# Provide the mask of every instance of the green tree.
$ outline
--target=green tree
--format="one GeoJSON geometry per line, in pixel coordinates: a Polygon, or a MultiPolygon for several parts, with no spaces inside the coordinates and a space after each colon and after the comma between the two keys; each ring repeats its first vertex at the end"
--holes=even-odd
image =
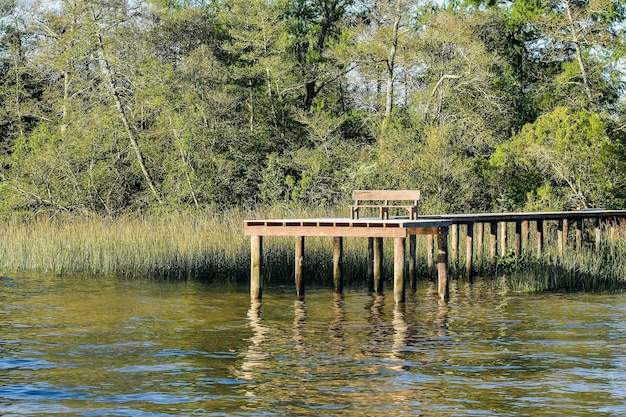
{"type": "Polygon", "coordinates": [[[538,65],[534,65],[539,75],[532,89],[534,94],[543,110],[548,111],[559,105],[599,112],[606,110],[616,103],[621,83],[619,68],[615,65],[623,56],[624,20],[626,16],[626,5],[620,0],[522,0],[512,3],[512,19],[525,25],[527,33],[532,34],[525,39],[525,48],[538,65]]]}
{"type": "Polygon", "coordinates": [[[515,102],[510,89],[501,88],[516,82],[507,69],[507,62],[488,41],[495,28],[502,27],[502,14],[490,11],[459,14],[440,10],[427,25],[419,41],[420,55],[424,69],[416,79],[423,87],[414,94],[414,108],[421,124],[434,127],[445,126],[456,131],[451,136],[460,150],[473,157],[484,158],[489,156],[497,144],[506,140],[516,122],[515,102]]]}
{"type": "Polygon", "coordinates": [[[624,146],[611,140],[607,134],[606,125],[597,114],[584,111],[558,107],[554,111],[538,118],[536,122],[525,126],[519,134],[513,137],[511,141],[501,146],[490,161],[497,183],[502,184],[500,198],[510,202],[510,208],[537,209],[568,209],[593,207],[622,208],[625,202],[626,181],[623,174],[626,167],[625,151],[624,146]]]}

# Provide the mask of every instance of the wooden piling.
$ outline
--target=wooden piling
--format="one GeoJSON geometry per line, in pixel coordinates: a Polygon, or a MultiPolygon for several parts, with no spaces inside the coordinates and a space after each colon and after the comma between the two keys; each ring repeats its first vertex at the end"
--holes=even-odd
{"type": "Polygon", "coordinates": [[[507,222],[500,222],[499,235],[499,251],[500,257],[502,257],[506,255],[507,249],[507,222]]]}
{"type": "Polygon", "coordinates": [[[579,252],[581,251],[583,244],[583,219],[578,219],[576,222],[577,227],[576,234],[576,251],[579,252]]]}
{"type": "Polygon", "coordinates": [[[258,300],[262,298],[262,277],[261,273],[262,267],[262,236],[256,235],[251,235],[251,265],[250,288],[250,295],[252,300],[258,300]]]}
{"type": "Polygon", "coordinates": [[[333,237],[333,272],[334,288],[334,292],[339,293],[343,292],[343,237],[333,237]]]}
{"type": "Polygon", "coordinates": [[[417,235],[409,235],[409,245],[408,268],[408,275],[410,283],[411,289],[416,289],[417,283],[416,259],[417,243],[417,235]]]}
{"type": "Polygon", "coordinates": [[[298,299],[304,299],[304,282],[303,271],[304,249],[304,236],[296,236],[295,241],[295,273],[294,271],[295,279],[296,295],[298,299]]]}
{"type": "Polygon", "coordinates": [[[528,250],[529,234],[529,221],[527,220],[522,220],[521,225],[521,250],[522,252],[526,250],[528,250]]]}
{"type": "Polygon", "coordinates": [[[516,257],[520,257],[522,252],[522,222],[518,221],[515,222],[514,244],[514,256],[516,257]]]}
{"type": "Polygon", "coordinates": [[[448,283],[448,227],[439,227],[438,230],[437,264],[438,276],[438,294],[440,300],[447,300],[449,296],[448,283]]]}
{"type": "Polygon", "coordinates": [[[497,228],[498,222],[492,221],[490,224],[490,259],[492,266],[495,266],[497,262],[497,255],[498,257],[497,248],[497,228]]]}
{"type": "Polygon", "coordinates": [[[595,251],[599,253],[601,245],[602,239],[602,235],[601,231],[602,227],[602,223],[601,218],[596,218],[595,221],[595,226],[594,230],[595,238],[595,251]]]}
{"type": "Polygon", "coordinates": [[[484,255],[484,222],[480,222],[476,224],[476,241],[477,245],[476,250],[477,254],[476,255],[480,265],[482,263],[484,255]]]}
{"type": "Polygon", "coordinates": [[[564,224],[563,219],[559,219],[557,225],[557,247],[559,255],[560,256],[562,257],[564,253],[565,246],[564,239],[564,224]]]}
{"type": "Polygon", "coordinates": [[[429,272],[430,274],[434,266],[434,240],[433,235],[429,234],[427,236],[427,265],[429,272]]]}
{"type": "Polygon", "coordinates": [[[458,261],[459,255],[459,226],[456,224],[454,224],[449,227],[449,248],[450,258],[449,260],[451,264],[456,265],[458,261]]]}
{"type": "Polygon", "coordinates": [[[536,223],[536,252],[537,258],[541,258],[543,253],[544,235],[544,221],[542,220],[537,220],[536,223]]]}
{"type": "Polygon", "coordinates": [[[474,228],[474,224],[467,224],[466,243],[466,266],[465,264],[466,277],[470,283],[473,279],[473,264],[472,266],[473,258],[473,246],[474,228]]]}
{"type": "Polygon", "coordinates": [[[368,244],[367,253],[368,254],[367,261],[367,275],[366,277],[368,285],[368,289],[369,293],[374,293],[374,274],[373,270],[374,260],[374,242],[373,244],[374,238],[369,236],[367,239],[368,244]]]}
{"type": "Polygon", "coordinates": [[[405,302],[405,238],[394,238],[394,300],[396,304],[405,302]]]}
{"type": "Polygon", "coordinates": [[[383,260],[384,256],[383,251],[383,238],[375,237],[373,247],[373,272],[374,292],[378,294],[383,294],[383,281],[382,277],[383,271],[383,260]]]}

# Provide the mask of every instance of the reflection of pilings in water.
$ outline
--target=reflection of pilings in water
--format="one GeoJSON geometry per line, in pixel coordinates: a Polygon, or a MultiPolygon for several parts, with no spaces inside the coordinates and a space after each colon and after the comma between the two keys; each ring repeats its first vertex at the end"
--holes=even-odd
{"type": "Polygon", "coordinates": [[[369,353],[380,353],[380,346],[384,345],[387,334],[387,324],[384,316],[385,296],[382,294],[373,294],[366,308],[370,311],[369,322],[372,326],[369,335],[369,353]]]}
{"type": "MultiPolygon", "coordinates": [[[[390,370],[400,373],[407,371],[403,354],[406,348],[409,330],[409,326],[406,320],[406,310],[404,304],[395,304],[393,312],[393,316],[392,323],[394,332],[390,352],[390,370]]],[[[390,397],[398,404],[406,404],[415,394],[413,390],[409,390],[405,388],[398,387],[399,389],[390,390],[390,397]]]]}
{"type": "Polygon", "coordinates": [[[449,336],[448,325],[448,316],[449,310],[448,301],[439,299],[438,302],[438,309],[437,316],[435,322],[438,326],[438,336],[449,336]]]}
{"type": "Polygon", "coordinates": [[[256,367],[266,364],[269,354],[263,351],[262,345],[268,338],[269,329],[262,324],[262,320],[260,316],[262,303],[261,300],[253,299],[247,314],[248,323],[253,333],[249,340],[249,344],[248,348],[243,355],[243,360],[238,377],[245,380],[254,380],[256,367]]]}
{"type": "Polygon", "coordinates": [[[344,295],[341,293],[334,293],[333,306],[333,310],[335,314],[334,320],[329,323],[329,330],[331,339],[333,343],[330,345],[338,352],[342,352],[345,350],[344,339],[344,324],[346,320],[346,316],[344,295]]]}
{"type": "Polygon", "coordinates": [[[304,300],[296,300],[294,303],[294,322],[292,327],[293,333],[293,338],[295,345],[298,350],[303,351],[305,347],[304,341],[304,337],[303,332],[306,320],[306,304],[304,300]]]}
{"type": "Polygon", "coordinates": [[[404,304],[395,304],[393,312],[393,318],[392,323],[394,331],[392,348],[391,351],[392,359],[401,360],[402,358],[402,352],[406,345],[408,334],[409,326],[405,318],[405,314],[406,312],[404,304]]]}

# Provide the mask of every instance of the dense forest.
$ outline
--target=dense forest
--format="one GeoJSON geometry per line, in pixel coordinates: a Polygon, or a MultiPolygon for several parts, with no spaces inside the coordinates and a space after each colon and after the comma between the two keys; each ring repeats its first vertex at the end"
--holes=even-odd
{"type": "Polygon", "coordinates": [[[589,207],[626,208],[626,6],[622,0],[461,0],[446,2],[404,0],[2,0],[0,12],[0,213],[73,213],[115,216],[128,213],[191,208],[331,206],[345,202],[353,188],[422,189],[425,212],[446,212],[571,209],[589,207]]]}

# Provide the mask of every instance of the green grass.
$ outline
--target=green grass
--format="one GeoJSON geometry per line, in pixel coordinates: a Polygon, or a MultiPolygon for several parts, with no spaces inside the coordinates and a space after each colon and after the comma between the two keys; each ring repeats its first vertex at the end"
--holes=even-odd
{"type": "MultiPolygon", "coordinates": [[[[4,218],[0,241],[0,274],[27,272],[45,272],[57,274],[81,274],[127,278],[212,281],[246,283],[249,277],[250,242],[243,232],[243,219],[346,217],[347,213],[336,210],[292,210],[267,208],[252,213],[235,209],[220,213],[188,212],[126,217],[115,219],[66,216],[49,219],[4,218]]],[[[557,253],[553,237],[547,236],[544,257],[539,259],[533,254],[534,243],[531,236],[527,249],[521,257],[515,259],[510,252],[499,258],[495,268],[488,257],[488,236],[486,232],[482,259],[474,259],[475,275],[494,279],[493,283],[515,291],[576,290],[593,290],[620,289],[626,287],[626,232],[622,232],[606,240],[597,253],[588,245],[578,253],[571,247],[561,256],[557,253]]],[[[292,284],[294,269],[294,239],[287,237],[265,237],[263,279],[269,285],[292,284]]],[[[332,238],[311,238],[305,241],[305,281],[332,287],[332,238]]],[[[344,274],[347,286],[366,286],[367,239],[345,238],[344,243],[344,274]]],[[[418,236],[417,265],[418,279],[436,279],[436,272],[427,266],[426,236],[418,236]]],[[[459,261],[450,265],[452,279],[465,280],[465,236],[460,233],[459,261]]],[[[385,275],[387,279],[393,277],[393,245],[385,241],[385,275]]]]}

